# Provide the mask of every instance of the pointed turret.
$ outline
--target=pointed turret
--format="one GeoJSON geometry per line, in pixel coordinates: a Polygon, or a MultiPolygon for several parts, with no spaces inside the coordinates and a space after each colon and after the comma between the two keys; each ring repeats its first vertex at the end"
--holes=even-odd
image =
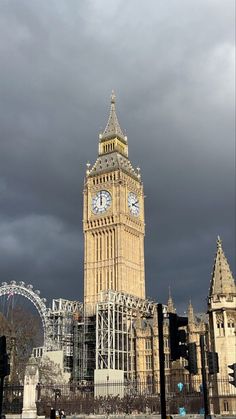
{"type": "Polygon", "coordinates": [[[214,263],[212,276],[211,280],[210,291],[210,296],[217,295],[227,295],[236,293],[236,285],[227,260],[224,253],[222,246],[222,241],[218,235],[217,244],[217,250],[214,263]]]}
{"type": "Polygon", "coordinates": [[[194,324],[194,312],[193,307],[190,299],[187,312],[188,318],[188,322],[192,324],[193,322],[194,324]]]}
{"type": "Polygon", "coordinates": [[[175,310],[173,299],[172,299],[170,287],[169,288],[169,296],[167,304],[167,312],[170,313],[176,313],[176,308],[175,310]]]}

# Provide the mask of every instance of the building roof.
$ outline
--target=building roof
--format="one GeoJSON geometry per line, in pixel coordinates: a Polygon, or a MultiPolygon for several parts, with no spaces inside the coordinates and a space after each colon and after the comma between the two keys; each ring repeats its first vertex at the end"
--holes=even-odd
{"type": "Polygon", "coordinates": [[[105,129],[103,133],[99,135],[99,155],[96,161],[92,167],[88,161],[86,175],[90,177],[103,174],[110,173],[114,171],[121,170],[138,181],[141,182],[140,168],[134,169],[128,157],[128,150],[127,137],[123,133],[121,129],[117,118],[115,106],[115,95],[112,90],[110,112],[107,124],[105,129]],[[106,143],[110,144],[110,140],[114,141],[111,148],[105,149],[106,143]]]}
{"type": "Polygon", "coordinates": [[[110,112],[108,120],[106,127],[104,131],[100,136],[100,140],[101,142],[107,140],[107,139],[116,137],[123,141],[126,145],[127,141],[127,138],[123,133],[119,123],[118,120],[116,113],[115,102],[116,97],[114,93],[114,91],[112,91],[111,99],[110,112]]]}
{"type": "Polygon", "coordinates": [[[133,177],[138,180],[140,180],[140,176],[139,172],[134,170],[131,163],[128,158],[122,155],[119,152],[115,151],[110,153],[102,155],[99,156],[89,172],[90,177],[91,176],[95,176],[96,174],[100,174],[120,169],[133,177]]]}
{"type": "Polygon", "coordinates": [[[217,244],[217,250],[214,263],[212,276],[211,280],[210,291],[210,296],[217,294],[217,295],[224,294],[236,294],[236,287],[234,279],[227,260],[222,247],[222,241],[218,235],[217,244]]]}

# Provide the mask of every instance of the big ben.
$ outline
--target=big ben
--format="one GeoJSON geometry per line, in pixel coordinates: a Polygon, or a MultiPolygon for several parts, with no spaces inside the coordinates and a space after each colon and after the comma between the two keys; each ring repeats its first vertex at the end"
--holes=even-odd
{"type": "Polygon", "coordinates": [[[144,262],[144,233],[145,228],[144,217],[144,192],[139,169],[134,169],[128,157],[128,146],[127,137],[123,133],[117,118],[115,104],[115,96],[112,92],[109,118],[104,132],[99,135],[99,141],[98,158],[93,166],[88,166],[84,186],[83,228],[84,234],[84,304],[93,313],[101,292],[109,290],[126,293],[144,299],[145,295],[144,262]]]}

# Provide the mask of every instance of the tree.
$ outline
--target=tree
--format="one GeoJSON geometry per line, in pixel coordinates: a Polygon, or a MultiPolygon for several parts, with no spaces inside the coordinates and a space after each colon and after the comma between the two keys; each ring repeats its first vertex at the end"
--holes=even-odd
{"type": "Polygon", "coordinates": [[[7,350],[10,356],[11,372],[9,379],[12,383],[18,383],[23,384],[25,370],[26,364],[31,354],[34,347],[41,346],[43,341],[43,331],[40,317],[34,314],[29,310],[22,306],[18,305],[17,307],[11,309],[7,318],[1,315],[0,320],[0,330],[2,335],[6,335],[7,339],[7,350]]]}

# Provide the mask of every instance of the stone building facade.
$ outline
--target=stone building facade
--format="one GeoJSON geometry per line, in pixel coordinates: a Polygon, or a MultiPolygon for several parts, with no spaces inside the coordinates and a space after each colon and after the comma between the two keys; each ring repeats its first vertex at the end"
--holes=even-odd
{"type": "Polygon", "coordinates": [[[145,299],[144,259],[144,193],[139,169],[134,169],[128,157],[128,146],[127,137],[123,134],[117,118],[115,106],[115,97],[114,92],[111,97],[110,115],[104,132],[99,137],[99,144],[98,157],[93,167],[88,164],[84,186],[83,228],[84,232],[84,302],[87,313],[93,313],[101,292],[109,289],[118,292],[122,292],[136,296],[145,299]]]}
{"type": "MultiPolygon", "coordinates": [[[[158,391],[159,374],[158,331],[157,312],[153,305],[149,314],[138,308],[149,304],[145,296],[144,255],[144,236],[145,232],[144,209],[144,192],[139,168],[134,169],[128,157],[128,142],[118,122],[115,106],[115,95],[112,93],[110,112],[105,130],[99,137],[98,158],[93,166],[88,163],[84,186],[84,206],[83,219],[84,241],[84,291],[85,325],[88,321],[88,331],[92,330],[94,321],[94,334],[99,326],[99,334],[103,334],[107,347],[101,345],[100,355],[103,359],[99,367],[97,359],[94,363],[94,368],[102,368],[109,364],[116,368],[117,363],[110,362],[111,358],[127,356],[125,376],[136,380],[151,391],[158,391]],[[119,349],[124,344],[123,325],[115,325],[111,305],[116,301],[132,300],[133,296],[132,316],[127,319],[129,308],[121,306],[115,310],[124,313],[127,334],[132,342],[126,345],[125,354],[119,349]],[[101,325],[95,324],[96,316],[109,325],[107,330],[100,330],[101,325]],[[105,309],[110,315],[103,317],[105,309]],[[108,301],[112,294],[114,301],[108,301]],[[113,343],[117,341],[117,349],[113,343]],[[114,347],[110,350],[112,343],[114,347]],[[106,354],[103,358],[102,352],[106,354]]],[[[195,314],[191,302],[187,308],[188,324],[186,331],[189,344],[195,341],[197,349],[198,374],[194,377],[196,382],[201,382],[200,334],[206,336],[206,349],[218,352],[220,369],[217,379],[228,379],[228,364],[235,362],[235,326],[236,304],[235,283],[222,248],[222,242],[218,240],[208,303],[208,314],[195,314]]],[[[185,367],[186,359],[170,362],[169,333],[168,321],[164,323],[164,337],[166,376],[176,381],[183,381],[189,379],[189,374],[185,367]]],[[[91,354],[97,351],[98,345],[94,336],[87,352],[91,354]]],[[[166,306],[169,313],[176,312],[173,301],[170,295],[166,306]]],[[[219,389],[213,388],[214,391],[220,393],[219,389]]],[[[233,407],[224,405],[232,411],[233,407]]],[[[220,405],[220,411],[225,410],[220,405]]]]}
{"type": "MultiPolygon", "coordinates": [[[[79,373],[72,378],[76,380],[93,379],[94,370],[103,368],[112,371],[123,369],[125,379],[133,379],[145,392],[159,393],[159,336],[156,304],[145,298],[144,245],[145,228],[144,205],[144,191],[139,168],[134,169],[128,155],[128,142],[118,122],[115,106],[115,95],[112,93],[109,118],[105,130],[99,137],[98,158],[92,167],[88,162],[84,186],[83,226],[84,236],[84,317],[75,318],[75,328],[77,332],[76,357],[79,373]],[[100,355],[102,359],[99,365],[98,359],[100,355]],[[83,373],[86,368],[89,373],[83,373]]],[[[186,328],[188,343],[196,342],[198,372],[194,379],[197,384],[191,383],[194,390],[199,392],[201,377],[200,335],[206,335],[206,350],[217,352],[219,357],[219,372],[211,381],[211,394],[216,396],[212,408],[215,412],[228,413],[236,413],[236,400],[234,387],[229,384],[228,366],[236,361],[236,288],[234,279],[224,253],[221,241],[218,237],[215,257],[208,299],[208,314],[204,315],[195,314],[191,302],[187,308],[188,324],[186,328]],[[219,381],[226,381],[226,391],[223,395],[219,381]]],[[[170,355],[168,318],[164,323],[164,347],[167,384],[190,381],[185,358],[171,363],[170,355]]],[[[8,346],[11,350],[11,365],[14,366],[15,348],[15,339],[10,326],[0,312],[0,334],[7,334],[8,346]]],[[[166,306],[168,314],[177,312],[170,294],[166,306]]],[[[12,372],[9,381],[13,379],[12,372]]]]}
{"type": "MultiPolygon", "coordinates": [[[[217,244],[217,250],[214,262],[213,270],[210,287],[208,302],[209,323],[210,343],[211,350],[217,352],[219,357],[219,372],[218,377],[227,383],[227,391],[228,397],[222,397],[218,397],[217,403],[219,403],[219,410],[225,413],[232,412],[236,413],[236,396],[235,387],[229,384],[229,370],[228,366],[236,362],[236,287],[234,279],[227,260],[223,250],[222,241],[218,237],[217,244]]],[[[215,384],[214,391],[220,396],[221,392],[219,385],[215,384]]]]}
{"type": "MultiPolygon", "coordinates": [[[[137,364],[136,365],[136,371],[138,379],[144,383],[157,382],[159,381],[159,354],[158,350],[159,346],[158,320],[156,315],[151,319],[138,319],[134,327],[135,332],[137,364]]],[[[196,343],[197,351],[198,374],[194,376],[195,381],[201,383],[201,364],[200,341],[200,335],[203,334],[206,336],[208,342],[208,319],[207,315],[195,315],[193,309],[191,302],[190,302],[187,310],[188,326],[186,327],[187,341],[196,343]]],[[[187,366],[187,361],[183,358],[177,361],[171,362],[170,357],[169,334],[169,327],[168,320],[166,320],[163,327],[165,360],[166,377],[175,382],[187,382],[189,375],[188,370],[184,367],[187,366]]],[[[176,311],[171,297],[170,296],[167,305],[167,313],[173,313],[176,311]]]]}
{"type": "MultiPolygon", "coordinates": [[[[236,388],[229,383],[229,370],[228,366],[236,362],[236,293],[235,282],[231,271],[223,250],[222,241],[218,237],[217,244],[217,250],[213,267],[213,271],[210,283],[207,314],[195,314],[190,301],[187,311],[188,325],[186,329],[188,342],[196,342],[197,354],[198,374],[193,377],[193,386],[195,385],[195,390],[199,392],[199,384],[202,380],[200,342],[200,336],[204,335],[206,339],[206,355],[208,351],[218,352],[219,368],[219,373],[212,375],[208,375],[208,365],[206,365],[209,382],[209,393],[211,401],[211,411],[226,414],[235,414],[236,410],[236,388]]],[[[138,320],[135,326],[135,334],[137,353],[137,375],[142,382],[159,381],[158,334],[157,318],[153,318],[151,322],[138,320]]],[[[188,362],[183,358],[174,362],[170,362],[169,336],[168,321],[164,326],[164,337],[166,377],[170,377],[170,382],[187,382],[189,378],[189,372],[184,368],[188,362]]],[[[172,298],[170,296],[167,305],[167,311],[174,314],[175,310],[172,298]]]]}

